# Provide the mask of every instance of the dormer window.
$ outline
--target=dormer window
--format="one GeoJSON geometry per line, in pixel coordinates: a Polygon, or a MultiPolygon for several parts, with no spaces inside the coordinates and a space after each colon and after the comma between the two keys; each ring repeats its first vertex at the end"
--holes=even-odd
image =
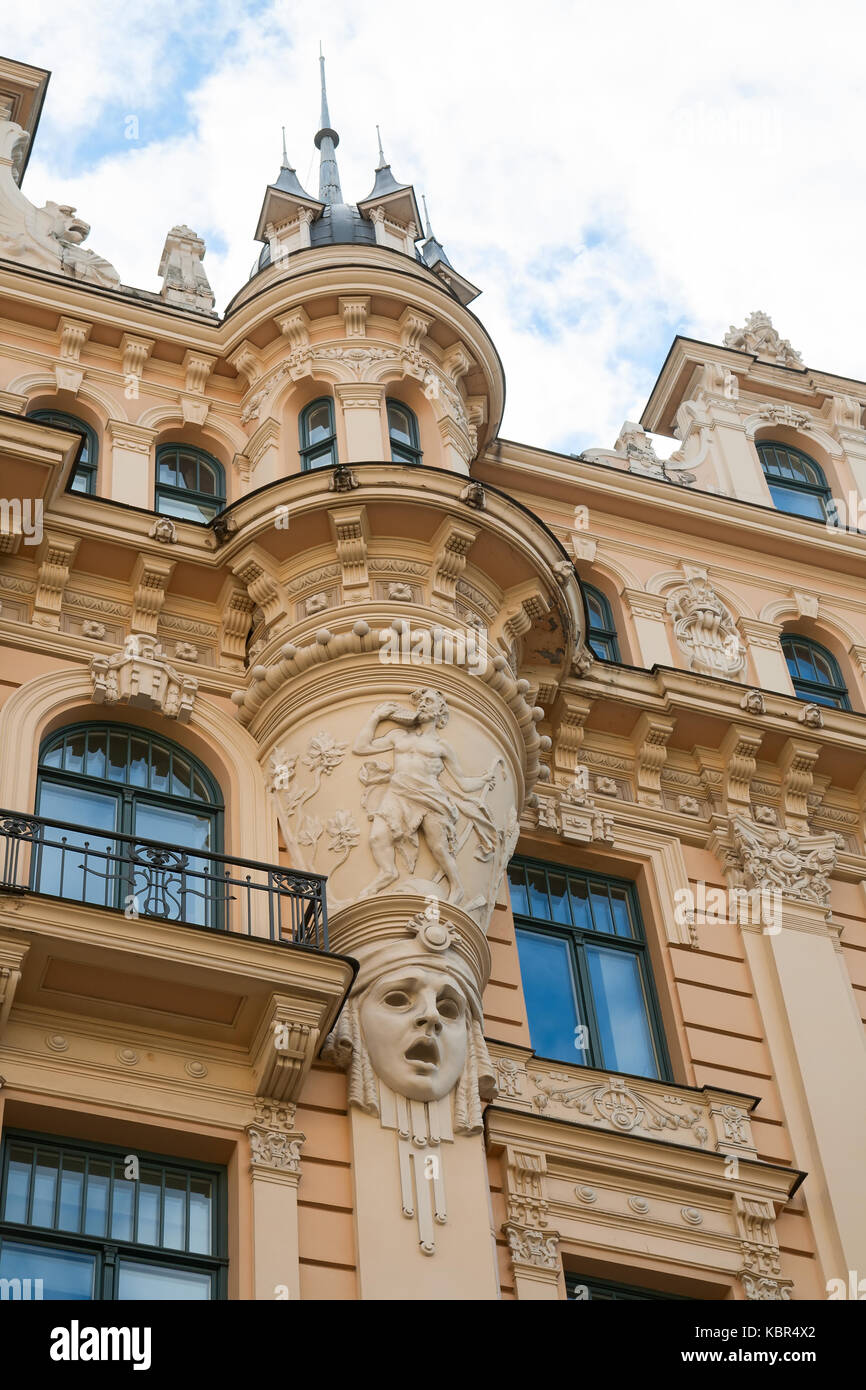
{"type": "Polygon", "coordinates": [[[327,396],[313,401],[302,412],[300,418],[300,452],[302,469],[306,471],[322,467],[336,466],[338,461],[334,409],[333,400],[327,396]]]}
{"type": "Polygon", "coordinates": [[[200,523],[208,523],[225,505],[226,496],[224,471],[218,461],[203,450],[191,446],[169,443],[158,447],[156,457],[155,510],[160,514],[200,523]]]}
{"type": "Polygon", "coordinates": [[[819,465],[807,455],[794,447],[779,443],[762,441],[757,444],[758,455],[776,508],[785,513],[827,522],[828,513],[827,503],[830,499],[830,490],[823,472],[819,465]]]}
{"type": "Polygon", "coordinates": [[[394,400],[387,400],[387,407],[389,436],[392,461],[411,464],[420,464],[422,460],[417,419],[412,411],[401,402],[394,400]]]}

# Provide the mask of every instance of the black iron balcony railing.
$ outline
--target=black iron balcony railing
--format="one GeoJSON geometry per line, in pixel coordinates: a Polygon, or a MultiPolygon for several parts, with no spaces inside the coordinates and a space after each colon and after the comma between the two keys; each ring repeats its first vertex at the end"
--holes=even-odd
{"type": "Polygon", "coordinates": [[[145,917],[328,950],[325,877],[218,854],[205,849],[173,846],[119,833],[93,830],[36,815],[0,810],[0,892],[39,894],[122,912],[129,918],[145,917]]]}

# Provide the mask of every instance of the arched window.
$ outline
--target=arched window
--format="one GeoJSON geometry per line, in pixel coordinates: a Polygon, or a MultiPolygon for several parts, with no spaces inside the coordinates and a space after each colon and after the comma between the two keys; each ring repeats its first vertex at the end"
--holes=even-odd
{"type": "Polygon", "coordinates": [[[299,422],[300,436],[300,452],[303,471],[323,467],[336,466],[338,462],[337,454],[335,420],[333,401],[330,397],[323,397],[315,400],[305,407],[301,413],[299,422]]]}
{"type": "Polygon", "coordinates": [[[757,445],[758,456],[774,502],[777,509],[790,514],[825,521],[828,514],[827,505],[831,495],[824,473],[818,464],[802,451],[784,444],[760,441],[757,445]]]}
{"type": "Polygon", "coordinates": [[[603,594],[592,586],[584,585],[589,622],[589,628],[587,636],[588,644],[595,655],[601,659],[617,662],[621,660],[616,630],[609,602],[603,594]]]}
{"type": "Polygon", "coordinates": [[[95,495],[98,463],[98,444],[96,435],[93,429],[78,418],[63,412],[47,409],[39,409],[30,413],[28,418],[38,422],[56,426],[79,434],[84,440],[69,486],[69,490],[90,495],[95,495]]]}
{"type": "Polygon", "coordinates": [[[208,771],[184,749],[147,730],[121,725],[94,723],[68,727],[45,740],[39,754],[36,812],[50,823],[34,869],[34,886],[39,892],[118,909],[134,904],[136,913],[207,925],[219,925],[217,885],[206,876],[220,873],[220,863],[204,856],[222,851],[223,801],[217,784],[208,771]],[[114,833],[156,842],[163,848],[156,852],[113,838],[114,833]]]}
{"type": "Polygon", "coordinates": [[[158,447],[156,453],[156,473],[155,510],[160,514],[200,523],[208,523],[224,507],[226,498],[224,470],[218,461],[201,449],[183,444],[167,443],[158,447]]]}
{"type": "Polygon", "coordinates": [[[417,420],[415,414],[400,401],[389,399],[387,403],[388,426],[392,461],[413,464],[420,464],[422,457],[417,420]]]}
{"type": "Polygon", "coordinates": [[[794,634],[781,636],[781,644],[797,697],[805,701],[843,709],[851,709],[848,693],[837,662],[830,652],[813,640],[794,634]]]}

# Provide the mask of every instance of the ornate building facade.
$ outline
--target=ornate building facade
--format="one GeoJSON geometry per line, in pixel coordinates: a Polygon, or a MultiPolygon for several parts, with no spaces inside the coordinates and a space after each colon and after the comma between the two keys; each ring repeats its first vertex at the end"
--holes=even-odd
{"type": "Polygon", "coordinates": [[[173,226],[162,249],[159,293],[133,289],[85,242],[89,229],[70,206],[31,204],[21,186],[48,74],[0,62],[0,638],[4,651],[0,681],[0,1278],[42,1280],[45,1297],[185,1299],[572,1299],[813,1300],[866,1267],[866,1218],[859,1185],[866,1152],[866,742],[866,548],[855,499],[866,494],[866,385],[808,367],[762,312],[715,344],[676,338],[639,424],[627,421],[614,446],[567,456],[500,438],[504,368],[472,304],[480,291],[458,272],[382,154],[367,198],[345,203],[322,74],[319,193],[306,192],[285,154],[255,228],[262,248],[248,282],[218,317],[195,231],[173,226]],[[673,436],[676,451],[660,460],[648,434],[673,436]]]}

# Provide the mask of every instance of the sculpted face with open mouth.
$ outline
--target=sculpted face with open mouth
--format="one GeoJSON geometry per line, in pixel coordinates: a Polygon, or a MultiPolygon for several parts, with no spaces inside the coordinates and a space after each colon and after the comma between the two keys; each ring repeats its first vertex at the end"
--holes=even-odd
{"type": "Polygon", "coordinates": [[[420,1101],[435,1100],[447,1095],[457,1083],[465,1064],[467,1043],[467,1004],[461,990],[440,970],[413,967],[408,970],[397,969],[375,982],[361,1003],[361,1024],[374,1072],[396,1093],[420,1101]]]}

